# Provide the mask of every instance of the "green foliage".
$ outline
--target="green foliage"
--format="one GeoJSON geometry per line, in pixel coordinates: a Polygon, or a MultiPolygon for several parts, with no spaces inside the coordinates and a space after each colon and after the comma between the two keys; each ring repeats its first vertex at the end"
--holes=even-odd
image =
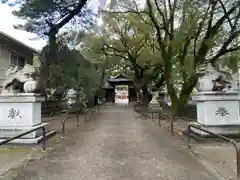
{"type": "MultiPolygon", "coordinates": [[[[218,1],[174,0],[170,1],[166,0],[146,0],[146,7],[140,9],[135,0],[129,1],[121,0],[111,0],[109,6],[111,12],[102,11],[101,16],[104,23],[100,26],[95,26],[83,33],[82,28],[76,32],[66,33],[75,35],[75,39],[67,39],[80,46],[82,55],[75,50],[71,50],[65,46],[61,46],[56,53],[56,57],[50,62],[48,87],[57,87],[64,84],[66,88],[84,89],[86,94],[94,92],[96,85],[100,85],[107,77],[119,73],[128,74],[133,78],[138,88],[140,88],[152,83],[161,84],[163,79],[166,83],[175,110],[187,103],[188,97],[194,87],[199,77],[198,70],[199,66],[209,63],[225,65],[231,68],[234,74],[237,70],[239,45],[240,25],[240,10],[239,12],[240,1],[236,0],[230,1],[224,0],[218,1]],[[122,12],[115,12],[118,10],[122,12]]],[[[80,6],[80,1],[73,1],[34,0],[30,1],[20,1],[22,4],[15,14],[17,16],[28,21],[21,28],[31,32],[35,32],[41,35],[46,35],[50,37],[52,32],[54,37],[62,27],[72,21],[74,17],[86,24],[94,19],[87,6],[80,6]],[[65,19],[70,15],[71,19],[65,19]],[[78,10],[75,14],[73,9],[78,10]]],[[[86,4],[88,0],[83,0],[81,3],[86,4]]]]}
{"type": "MultiPolygon", "coordinates": [[[[140,16],[147,15],[155,30],[155,34],[164,66],[163,66],[168,92],[171,97],[174,111],[177,112],[187,103],[189,95],[195,86],[199,76],[197,70],[198,66],[208,63],[219,63],[233,68],[236,67],[236,55],[232,55],[239,50],[239,44],[238,40],[240,33],[238,24],[240,23],[240,17],[239,8],[240,2],[236,0],[230,2],[226,0],[218,1],[204,1],[204,3],[200,1],[190,0],[179,1],[177,0],[170,1],[164,0],[146,0],[146,8],[141,11],[136,7],[128,10],[140,16]]],[[[236,68],[232,70],[236,72],[236,68]]]]}
{"type": "Polygon", "coordinates": [[[90,58],[94,61],[100,62],[104,61],[106,66],[106,64],[110,65],[110,69],[117,67],[120,69],[119,73],[131,75],[136,85],[140,88],[147,85],[152,79],[156,77],[159,72],[161,65],[161,58],[156,50],[156,44],[151,33],[151,26],[145,24],[138,15],[131,14],[115,13],[103,12],[102,16],[103,20],[103,25],[95,29],[92,33],[87,35],[81,39],[82,47],[84,49],[84,53],[85,57],[90,58]],[[127,68],[127,71],[121,70],[121,67],[127,68]],[[121,63],[121,66],[116,65],[121,63]]]}
{"type": "MultiPolygon", "coordinates": [[[[92,98],[95,93],[99,90],[100,86],[100,73],[95,69],[93,64],[83,57],[80,52],[76,50],[72,50],[65,44],[58,44],[58,49],[56,53],[56,57],[57,61],[49,63],[49,72],[48,70],[46,89],[56,89],[58,95],[64,96],[68,89],[74,89],[83,95],[88,99],[92,98]]],[[[35,62],[39,64],[36,57],[35,62]]]]}
{"type": "Polygon", "coordinates": [[[139,85],[142,82],[149,82],[150,77],[165,78],[168,91],[172,99],[174,111],[177,111],[187,103],[189,95],[199,79],[198,67],[207,63],[214,63],[228,66],[235,72],[237,71],[236,64],[238,60],[239,40],[240,30],[238,25],[240,18],[239,8],[240,2],[236,0],[232,1],[223,0],[221,1],[205,1],[185,0],[181,1],[177,0],[170,1],[164,0],[146,0],[146,8],[140,8],[137,4],[135,0],[132,1],[122,2],[112,8],[113,13],[104,12],[103,19],[104,29],[100,34],[102,44],[106,44],[103,49],[106,56],[113,57],[119,57],[125,60],[135,73],[135,80],[139,85]],[[163,69],[164,77],[156,73],[155,68],[163,69]],[[141,74],[143,75],[139,80],[138,75],[141,74]]]}
{"type": "Polygon", "coordinates": [[[87,0],[75,1],[77,0],[64,0],[60,1],[52,0],[33,0],[29,1],[9,0],[5,0],[1,2],[7,3],[13,6],[19,6],[20,8],[13,12],[14,15],[26,21],[26,23],[22,25],[17,25],[14,27],[26,30],[26,31],[35,33],[42,37],[45,36],[49,36],[50,31],[53,31],[50,33],[58,33],[59,29],[69,23],[71,24],[71,28],[75,24],[81,24],[81,29],[89,27],[94,21],[94,15],[91,10],[86,6],[87,0]]]}

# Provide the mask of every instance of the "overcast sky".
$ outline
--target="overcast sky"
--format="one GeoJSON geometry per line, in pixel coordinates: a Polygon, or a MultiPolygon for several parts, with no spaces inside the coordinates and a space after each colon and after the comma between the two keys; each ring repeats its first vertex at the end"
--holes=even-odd
{"type": "MultiPolygon", "coordinates": [[[[36,40],[31,40],[36,37],[38,37],[37,36],[31,33],[28,33],[24,31],[14,29],[13,25],[18,24],[23,22],[23,21],[19,19],[12,14],[12,12],[14,9],[13,7],[9,7],[8,5],[0,3],[0,23],[1,21],[0,31],[1,31],[7,34],[24,43],[27,44],[27,45],[39,50],[45,45],[45,41],[40,39],[36,40]]],[[[95,7],[94,9],[98,10],[95,8],[100,5],[103,7],[107,0],[101,0],[100,2],[97,0],[93,0],[90,6],[95,7]]]]}
{"type": "Polygon", "coordinates": [[[14,9],[13,8],[6,5],[0,4],[0,23],[1,21],[0,31],[1,31],[7,34],[24,43],[34,48],[39,50],[44,46],[45,42],[46,41],[40,40],[31,40],[31,39],[36,37],[36,35],[19,30],[14,29],[13,25],[16,24],[23,22],[11,14],[14,9]]]}
{"type": "MultiPolygon", "coordinates": [[[[27,33],[27,32],[15,29],[14,29],[13,25],[18,24],[24,22],[13,15],[12,16],[12,12],[14,9],[13,7],[9,7],[8,5],[0,3],[0,23],[1,21],[0,31],[1,31],[26,44],[38,50],[39,50],[45,45],[45,41],[40,39],[36,40],[32,40],[32,39],[37,37],[37,36],[31,33],[27,33]]],[[[95,8],[100,5],[100,6],[104,7],[108,4],[109,0],[94,0],[92,4],[90,6],[94,7],[95,5],[95,8]]],[[[143,0],[139,0],[137,1],[141,1],[143,0]]]]}

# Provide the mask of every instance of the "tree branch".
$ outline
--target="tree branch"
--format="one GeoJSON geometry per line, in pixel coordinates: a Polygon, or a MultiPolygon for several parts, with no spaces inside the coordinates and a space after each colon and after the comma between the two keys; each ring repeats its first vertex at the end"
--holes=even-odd
{"type": "Polygon", "coordinates": [[[159,45],[161,49],[162,56],[163,56],[165,60],[167,59],[167,55],[165,51],[165,46],[162,40],[161,33],[161,29],[157,21],[154,16],[153,9],[152,4],[151,6],[151,1],[149,0],[147,0],[147,4],[149,9],[149,13],[148,14],[150,18],[153,23],[154,27],[156,28],[157,34],[157,38],[159,45]]]}
{"type": "Polygon", "coordinates": [[[212,28],[211,31],[214,36],[216,34],[218,30],[224,22],[240,5],[240,1],[238,1],[238,3],[231,8],[225,13],[224,14],[215,24],[212,28]]]}
{"type": "Polygon", "coordinates": [[[194,51],[193,49],[194,53],[194,60],[196,63],[196,59],[195,59],[197,55],[196,53],[197,43],[198,38],[200,35],[206,20],[207,19],[209,10],[211,6],[209,5],[205,14],[203,17],[203,18],[199,24],[195,37],[194,42],[194,51]]]}
{"type": "Polygon", "coordinates": [[[210,48],[208,43],[209,43],[208,41],[213,39],[214,35],[218,32],[213,28],[215,27],[212,27],[212,23],[214,14],[214,11],[216,7],[216,3],[215,1],[212,5],[211,3],[211,7],[210,16],[208,22],[207,30],[205,35],[202,41],[199,49],[198,52],[197,56],[195,56],[195,63],[196,65],[204,60],[205,57],[209,49],[210,48]]]}
{"type": "MultiPolygon", "coordinates": [[[[227,14],[227,11],[225,7],[223,2],[221,1],[223,0],[218,0],[218,1],[220,4],[223,10],[224,14],[227,14]]],[[[232,28],[233,30],[234,26],[231,21],[229,15],[226,16],[226,17],[231,28],[232,28]]]]}
{"type": "Polygon", "coordinates": [[[223,50],[218,53],[212,58],[208,61],[211,63],[215,63],[216,60],[220,57],[228,53],[234,52],[240,50],[240,46],[235,46],[237,47],[233,47],[228,49],[223,50]]]}
{"type": "Polygon", "coordinates": [[[157,10],[162,18],[164,26],[163,24],[163,28],[166,32],[166,34],[170,35],[167,23],[166,18],[164,14],[161,10],[157,1],[158,0],[154,0],[155,4],[157,8],[157,10]]]}
{"type": "Polygon", "coordinates": [[[238,37],[240,33],[240,31],[237,31],[237,32],[230,34],[229,38],[225,41],[218,52],[214,57],[210,59],[210,62],[213,63],[220,57],[225,54],[239,50],[240,46],[237,46],[229,48],[228,47],[236,37],[238,37]]]}
{"type": "MultiPolygon", "coordinates": [[[[174,0],[173,5],[171,7],[170,12],[170,16],[169,20],[170,24],[170,40],[173,40],[174,34],[174,25],[175,21],[174,23],[175,12],[178,0],[174,0]]],[[[170,0],[169,0],[169,4],[170,2],[170,0]]]]}
{"type": "Polygon", "coordinates": [[[74,9],[68,13],[69,14],[65,16],[61,21],[56,24],[52,25],[52,28],[49,30],[57,33],[65,24],[66,24],[76,15],[78,14],[87,2],[87,0],[79,0],[78,4],[75,9],[74,9]]]}
{"type": "Polygon", "coordinates": [[[120,54],[118,54],[114,51],[112,51],[113,54],[107,52],[106,49],[102,48],[98,49],[95,50],[101,52],[105,53],[104,54],[104,55],[114,57],[112,56],[116,56],[126,59],[126,57],[120,54]]]}
{"type": "MultiPolygon", "coordinates": [[[[182,53],[179,58],[181,66],[184,67],[185,65],[185,59],[188,52],[188,48],[192,39],[193,39],[193,37],[187,36],[187,38],[186,38],[182,53]]],[[[182,69],[183,81],[185,82],[187,78],[187,71],[186,73],[185,69],[182,69]]]]}

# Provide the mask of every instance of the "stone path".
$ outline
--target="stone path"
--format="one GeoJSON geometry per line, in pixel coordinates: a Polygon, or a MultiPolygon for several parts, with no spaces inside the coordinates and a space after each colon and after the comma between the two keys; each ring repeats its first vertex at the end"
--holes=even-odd
{"type": "Polygon", "coordinates": [[[86,130],[73,134],[66,145],[57,148],[51,152],[43,159],[34,161],[26,166],[16,169],[14,173],[10,176],[6,177],[7,180],[217,180],[208,169],[207,169],[195,158],[187,151],[186,146],[183,141],[178,139],[178,137],[172,137],[167,130],[160,129],[150,122],[142,119],[130,108],[119,107],[115,106],[104,110],[104,114],[96,121],[91,122],[86,130]]]}

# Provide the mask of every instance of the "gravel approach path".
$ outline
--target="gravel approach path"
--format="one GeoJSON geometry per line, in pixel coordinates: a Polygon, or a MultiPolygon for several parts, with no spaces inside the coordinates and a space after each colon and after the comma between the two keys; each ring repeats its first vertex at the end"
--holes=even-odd
{"type": "Polygon", "coordinates": [[[11,178],[9,175],[7,180],[217,180],[217,178],[190,153],[186,148],[186,144],[177,137],[171,135],[166,129],[158,128],[150,122],[143,119],[130,107],[111,106],[101,110],[103,114],[94,121],[89,122],[84,130],[74,133],[65,144],[58,147],[50,152],[42,159],[31,162],[25,166],[17,168],[11,178]]]}

